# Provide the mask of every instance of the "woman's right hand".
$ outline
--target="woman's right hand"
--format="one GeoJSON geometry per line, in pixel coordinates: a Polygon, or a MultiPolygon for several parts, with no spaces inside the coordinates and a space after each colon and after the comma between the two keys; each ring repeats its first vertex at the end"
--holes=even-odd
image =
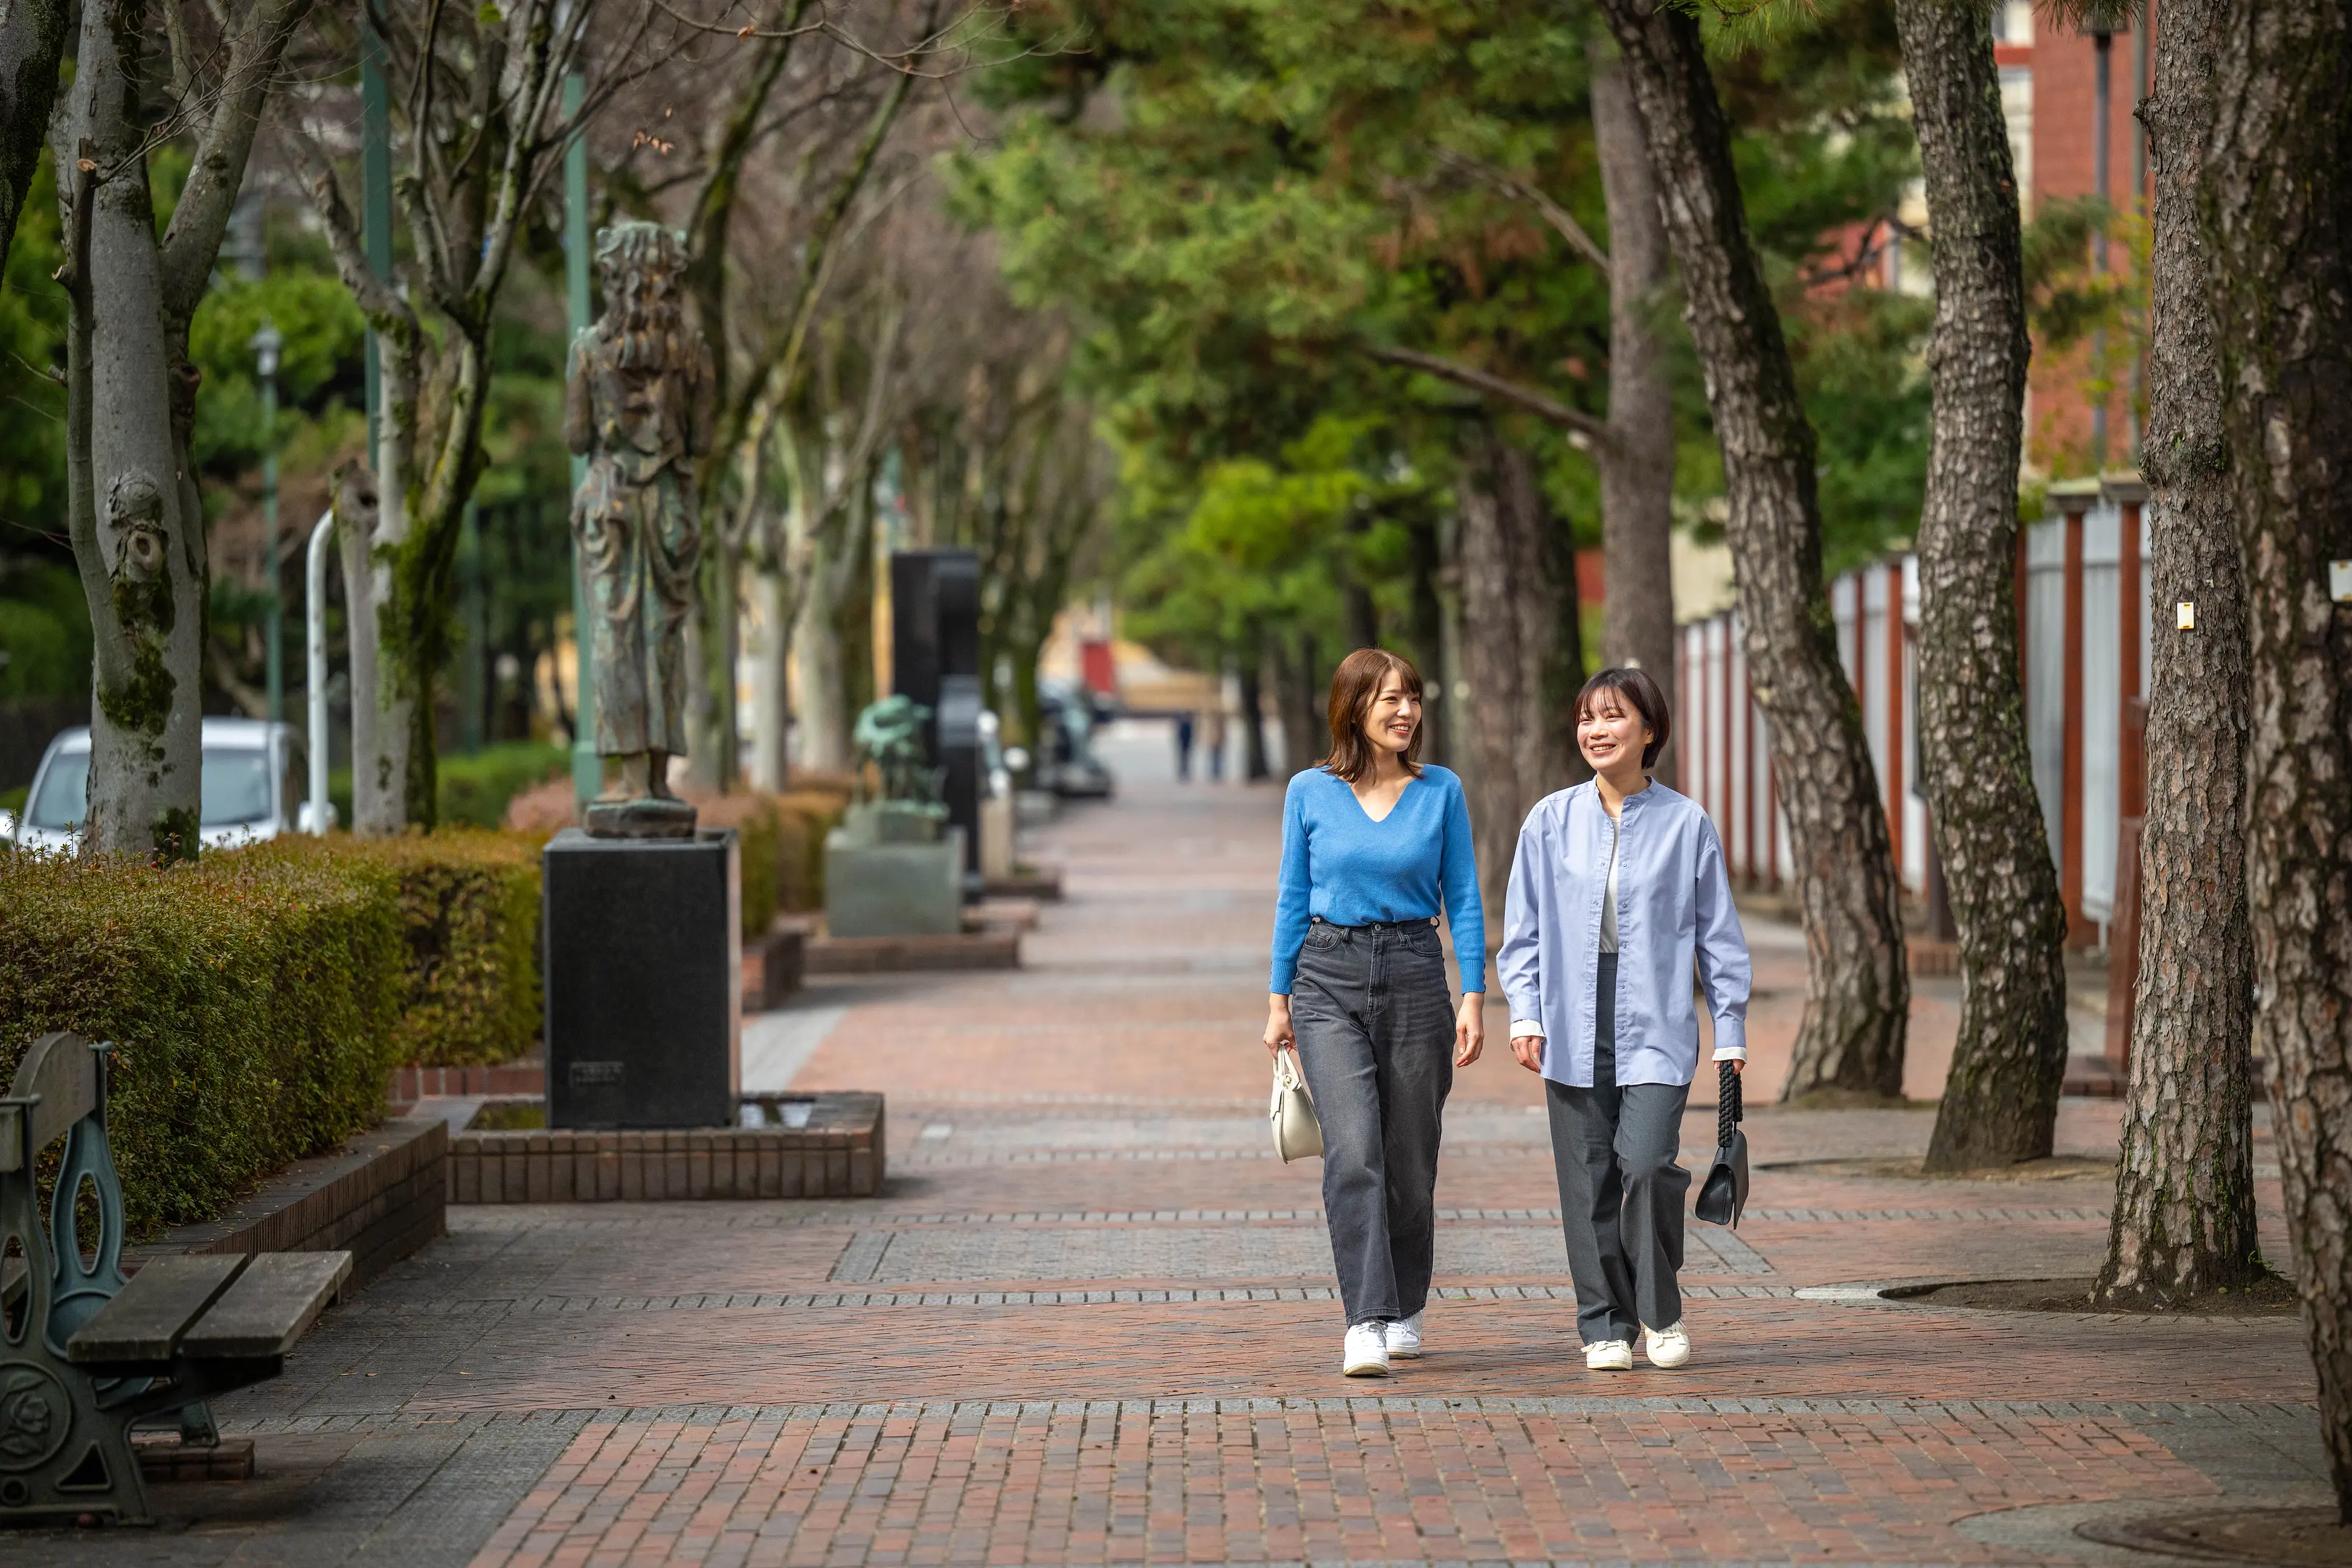
{"type": "Polygon", "coordinates": [[[1277,1054],[1284,1049],[1295,1047],[1295,1037],[1291,1023],[1290,996],[1286,994],[1269,994],[1269,1013],[1264,1037],[1265,1044],[1271,1054],[1277,1054]]]}

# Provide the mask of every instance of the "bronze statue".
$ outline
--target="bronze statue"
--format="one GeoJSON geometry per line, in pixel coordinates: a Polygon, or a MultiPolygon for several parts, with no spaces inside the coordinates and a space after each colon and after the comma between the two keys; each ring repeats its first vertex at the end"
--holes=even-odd
{"type": "Polygon", "coordinates": [[[687,321],[682,289],[688,252],[677,235],[656,225],[632,220],[601,230],[594,253],[605,302],[604,313],[572,342],[567,380],[566,437],[571,449],[589,459],[572,510],[590,617],[596,752],[619,761],[618,777],[588,809],[588,831],[604,837],[685,837],[693,831],[694,809],[672,797],[666,783],[669,757],[686,750],[687,681],[683,635],[692,607],[700,542],[692,465],[710,446],[715,374],[707,345],[687,321]]]}

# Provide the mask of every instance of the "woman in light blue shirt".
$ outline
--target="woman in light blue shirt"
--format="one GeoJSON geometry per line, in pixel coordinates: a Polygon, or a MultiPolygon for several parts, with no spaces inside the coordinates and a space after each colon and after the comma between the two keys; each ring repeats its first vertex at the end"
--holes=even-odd
{"type": "Polygon", "coordinates": [[[1341,1368],[1348,1376],[1386,1375],[1391,1361],[1421,1354],[1423,1311],[1433,1267],[1434,1184],[1443,1110],[1454,1068],[1475,1061],[1482,1047],[1486,952],[1483,918],[1466,806],[1459,780],[1444,767],[1420,765],[1421,679],[1408,661],[1376,648],[1352,652],[1335,672],[1328,712],[1333,748],[1324,765],[1295,773],[1287,788],[1265,1045],[1274,1053],[1295,1046],[1322,1126],[1325,1210],[1347,1321],[1341,1368]],[[1442,911],[1451,920],[1463,996],[1457,1010],[1451,997],[1435,921],[1442,911]]]}
{"type": "Polygon", "coordinates": [[[1544,1076],[1567,1247],[1587,1364],[1592,1370],[1631,1369],[1633,1328],[1641,1323],[1652,1365],[1680,1366],[1690,1355],[1675,1276],[1682,1263],[1687,1173],[1676,1163],[1682,1119],[1699,1055],[1694,972],[1714,1018],[1714,1058],[1744,1066],[1750,965],[1716,830],[1701,807],[1646,775],[1672,731],[1666,701],[1654,679],[1639,669],[1607,669],[1591,679],[1578,698],[1578,742],[1596,778],[1541,800],[1524,822],[1509,881],[1497,972],[1511,1011],[1512,1050],[1522,1065],[1544,1076]]]}

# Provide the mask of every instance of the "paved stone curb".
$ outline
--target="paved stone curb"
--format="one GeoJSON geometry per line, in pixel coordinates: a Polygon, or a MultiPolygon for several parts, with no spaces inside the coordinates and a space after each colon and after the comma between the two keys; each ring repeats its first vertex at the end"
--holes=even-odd
{"type": "MultiPolygon", "coordinates": [[[[549,1297],[355,1303],[343,1310],[346,1317],[411,1315],[446,1317],[523,1313],[646,1312],[741,1310],[799,1310],[895,1306],[1069,1306],[1213,1302],[1328,1301],[1339,1299],[1334,1287],[1243,1288],[1217,1289],[1120,1289],[1085,1290],[777,1293],[698,1294],[671,1297],[549,1297]]],[[[1448,1300],[1575,1300],[1570,1285],[1433,1286],[1431,1296],[1448,1300]]],[[[1696,1300],[1789,1300],[1798,1295],[1794,1287],[1762,1285],[1715,1286],[1684,1283],[1681,1295],[1696,1300]]]]}
{"type": "Polygon", "coordinates": [[[1645,1414],[1893,1416],[1938,1420],[2119,1420],[2137,1425],[2218,1421],[2252,1426],[2315,1415],[2316,1404],[2290,1402],[1958,1401],[1746,1397],[1332,1397],[1306,1398],[845,1402],[776,1405],[690,1405],[454,1413],[440,1418],[401,1413],[371,1413],[224,1422],[223,1433],[244,1436],[316,1432],[379,1432],[444,1426],[461,1431],[517,1423],[551,1424],[574,1431],[595,1426],[670,1422],[696,1426],[765,1422],[849,1421],[858,1423],[923,1421],[978,1422],[995,1419],[1166,1417],[1193,1415],[1276,1415],[1303,1413],[1366,1415],[1446,1414],[1618,1417],[1645,1414]]]}

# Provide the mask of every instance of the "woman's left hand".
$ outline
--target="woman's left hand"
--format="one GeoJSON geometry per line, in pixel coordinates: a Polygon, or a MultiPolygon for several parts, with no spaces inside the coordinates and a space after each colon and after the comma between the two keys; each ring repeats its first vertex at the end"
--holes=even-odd
{"type": "Polygon", "coordinates": [[[1457,1011],[1455,1068],[1463,1068],[1476,1062],[1482,1051],[1484,1039],[1483,1011],[1485,998],[1482,993],[1465,994],[1457,1011]]]}

